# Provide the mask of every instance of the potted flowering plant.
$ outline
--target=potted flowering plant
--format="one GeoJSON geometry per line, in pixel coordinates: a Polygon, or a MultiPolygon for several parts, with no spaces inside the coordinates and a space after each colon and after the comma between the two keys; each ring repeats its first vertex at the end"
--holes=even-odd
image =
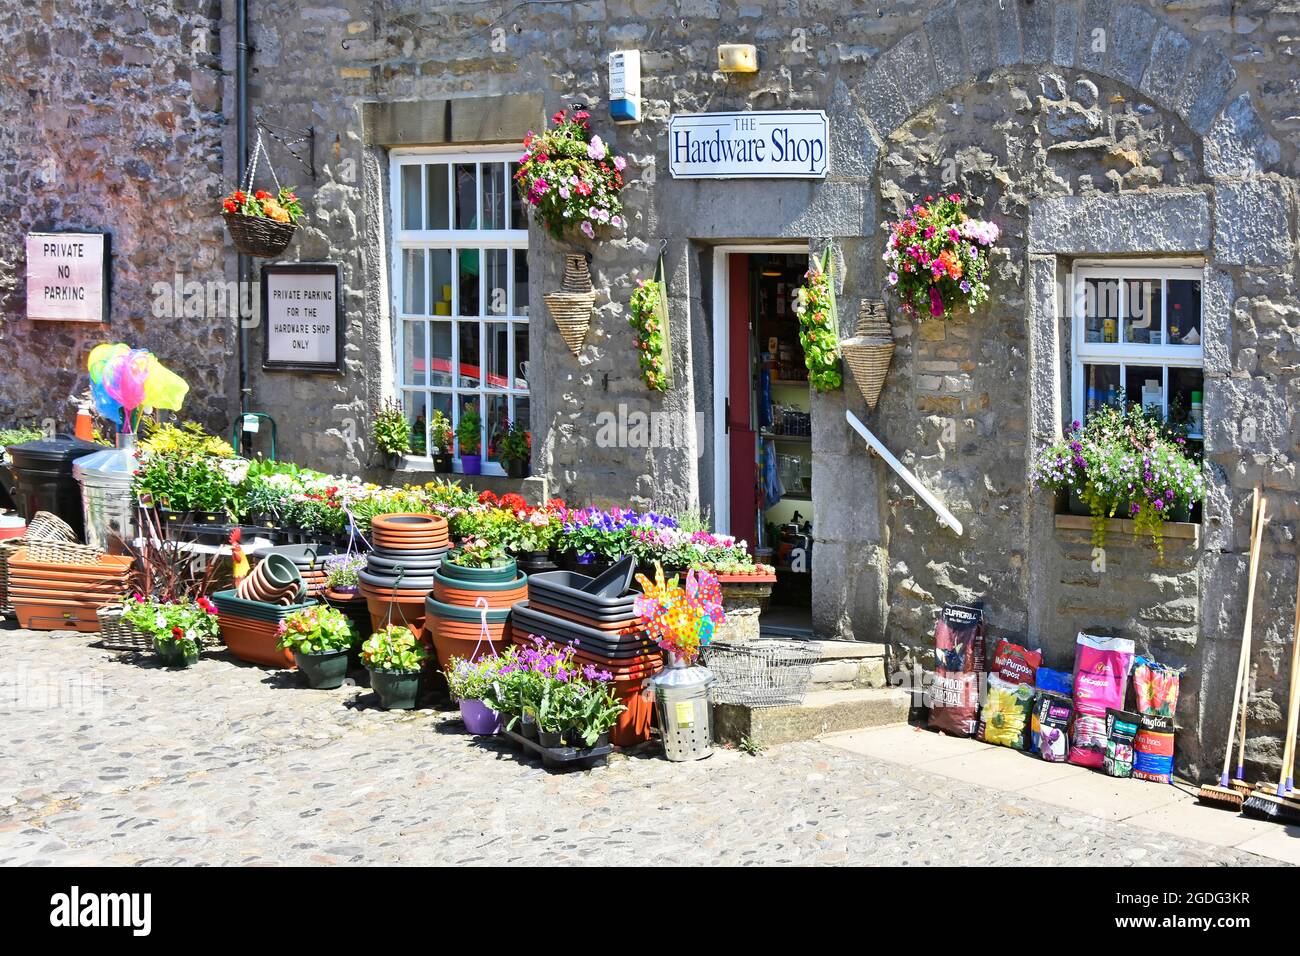
{"type": "Polygon", "coordinates": [[[239,188],[223,198],[223,216],[232,239],[239,251],[251,256],[266,258],[278,256],[291,242],[298,222],[305,214],[299,199],[291,188],[281,187],[275,195],[262,189],[251,193],[239,188]]]}
{"type": "Polygon", "coordinates": [[[386,469],[395,470],[400,466],[402,455],[411,453],[411,437],[410,426],[400,403],[393,399],[385,399],[375,416],[373,427],[373,437],[377,448],[384,456],[386,469]]]}
{"type": "Polygon", "coordinates": [[[476,475],[481,473],[481,418],[475,406],[471,405],[462,412],[456,431],[460,452],[462,470],[465,475],[476,475]]]}
{"type": "Polygon", "coordinates": [[[453,469],[454,437],[450,422],[441,410],[435,410],[430,421],[430,435],[432,446],[434,469],[436,473],[450,473],[453,469]]]}
{"type": "Polygon", "coordinates": [[[450,564],[463,569],[493,570],[510,568],[513,573],[513,563],[505,552],[504,546],[483,537],[475,537],[465,541],[460,547],[448,554],[445,560],[450,564]]]}
{"type": "Polygon", "coordinates": [[[973,308],[987,300],[991,248],[1000,235],[996,223],[970,218],[964,210],[965,198],[954,192],[947,196],[926,196],[926,204],[915,204],[907,215],[890,225],[890,235],[883,258],[889,269],[887,281],[898,295],[906,314],[948,319],[962,308],[973,308]]]}
{"type": "Polygon", "coordinates": [[[430,655],[428,649],[405,624],[389,625],[371,634],[361,647],[361,658],[370,675],[371,687],[375,690],[384,709],[413,709],[417,698],[421,673],[430,655]]]}
{"type": "Polygon", "coordinates": [[[468,732],[474,735],[494,735],[502,729],[503,716],[483,701],[491,692],[491,685],[504,673],[508,674],[516,665],[517,647],[510,645],[503,653],[486,656],[474,662],[458,657],[452,658],[445,672],[450,695],[458,703],[462,719],[468,732]]]}
{"type": "Polygon", "coordinates": [[[622,206],[619,194],[624,185],[622,172],[626,165],[625,159],[613,154],[599,136],[591,135],[588,112],[581,110],[570,113],[562,109],[552,117],[553,126],[539,134],[531,132],[524,139],[524,149],[515,178],[520,197],[533,208],[535,218],[557,239],[569,229],[578,229],[589,239],[594,238],[596,229],[604,226],[623,227],[622,206]]]}
{"type": "Polygon", "coordinates": [[[216,607],[205,597],[199,597],[192,601],[176,602],[163,602],[137,595],[134,601],[127,604],[123,612],[123,619],[152,638],[157,656],[165,666],[188,667],[196,663],[205,641],[217,642],[218,630],[216,607]]]}
{"type": "Polygon", "coordinates": [[[805,284],[795,292],[794,310],[799,321],[799,337],[809,375],[809,382],[817,391],[824,392],[840,388],[842,384],[842,370],[833,289],[831,283],[831,256],[828,248],[821,266],[810,269],[805,275],[805,284]]]}
{"type": "Polygon", "coordinates": [[[1205,485],[1200,462],[1186,450],[1186,438],[1136,405],[1126,410],[1104,405],[1089,416],[1085,424],[1074,420],[1066,437],[1043,451],[1031,470],[1031,482],[1037,487],[1066,492],[1084,505],[1092,518],[1093,544],[1104,547],[1106,519],[1119,516],[1134,520],[1134,535],[1148,533],[1163,561],[1163,522],[1187,516],[1192,505],[1204,498],[1205,485]]]}
{"type": "Polygon", "coordinates": [[[290,615],[278,625],[278,648],[291,650],[298,668],[312,689],[334,689],[341,686],[346,676],[349,652],[356,638],[352,623],[342,612],[331,607],[314,606],[305,608],[290,615]]]}
{"type": "Polygon", "coordinates": [[[516,421],[512,423],[508,420],[503,420],[495,439],[496,456],[506,470],[508,477],[518,479],[526,477],[531,457],[531,437],[529,431],[516,421]]]}

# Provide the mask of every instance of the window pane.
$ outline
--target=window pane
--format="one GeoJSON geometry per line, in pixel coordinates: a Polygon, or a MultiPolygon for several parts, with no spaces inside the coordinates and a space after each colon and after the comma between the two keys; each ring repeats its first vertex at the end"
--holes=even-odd
{"type": "Polygon", "coordinates": [[[1117,327],[1119,311],[1119,281],[1112,279],[1084,279],[1084,290],[1085,342],[1118,342],[1118,331],[1117,327]]]}
{"type": "Polygon", "coordinates": [[[1118,365],[1097,365],[1089,364],[1084,366],[1084,374],[1085,418],[1104,405],[1118,406],[1122,404],[1122,394],[1120,388],[1120,370],[1118,365]]]}
{"type": "Polygon", "coordinates": [[[1164,415],[1164,367],[1158,366],[1127,365],[1125,369],[1125,397],[1128,405],[1139,405],[1161,417],[1164,415]]]}
{"type": "Polygon", "coordinates": [[[452,330],[450,321],[434,321],[429,324],[431,367],[430,384],[436,386],[449,386],[453,383],[451,379],[452,343],[452,330]]]}
{"type": "Polygon", "coordinates": [[[1168,283],[1168,304],[1167,319],[1169,334],[1169,344],[1197,345],[1201,343],[1201,284],[1198,280],[1170,279],[1168,283]]]}
{"type": "Polygon", "coordinates": [[[448,168],[446,164],[439,163],[426,165],[426,186],[427,196],[426,229],[435,230],[450,229],[450,202],[448,180],[448,168]]]}
{"type": "Polygon", "coordinates": [[[488,249],[483,251],[483,259],[485,267],[486,315],[508,315],[508,285],[509,281],[508,270],[508,249],[488,249]]]}
{"type": "Polygon", "coordinates": [[[463,316],[478,316],[482,314],[480,310],[480,249],[463,249],[458,251],[458,278],[459,314],[463,316]]]}
{"type": "Polygon", "coordinates": [[[517,316],[527,316],[529,312],[529,276],[527,254],[527,250],[513,250],[514,278],[513,314],[517,316]]]}
{"type": "Polygon", "coordinates": [[[411,430],[411,454],[415,456],[424,456],[427,452],[427,393],[410,391],[404,393],[403,403],[411,430]]]}
{"type": "Polygon", "coordinates": [[[402,308],[404,313],[416,315],[427,314],[425,302],[426,281],[425,272],[425,249],[405,249],[403,255],[402,308]]]}
{"type": "Polygon", "coordinates": [[[481,168],[483,224],[483,229],[506,229],[507,186],[505,163],[484,163],[481,168]]]}
{"type": "Polygon", "coordinates": [[[509,387],[510,371],[508,353],[510,326],[506,323],[488,323],[486,327],[486,359],[487,387],[494,389],[505,389],[509,387]]]}
{"type": "Polygon", "coordinates": [[[458,322],[459,360],[459,376],[458,387],[477,388],[479,384],[480,370],[480,351],[479,346],[480,322],[458,322]]]}
{"type": "Polygon", "coordinates": [[[1169,387],[1169,421],[1174,424],[1187,426],[1188,437],[1194,440],[1202,439],[1203,419],[1203,371],[1198,368],[1169,367],[1168,371],[1169,387]]]}
{"type": "MultiPolygon", "coordinates": [[[[479,399],[477,395],[469,394],[471,395],[460,395],[458,403],[460,417],[463,417],[468,410],[481,411],[479,404],[479,399]]],[[[459,437],[457,437],[458,454],[474,453],[473,450],[468,450],[460,446],[459,437]]],[[[482,428],[480,428],[480,443],[478,452],[481,453],[483,446],[483,441],[482,428]]]]}
{"type": "Polygon", "coordinates": [[[1126,302],[1125,341],[1137,344],[1161,345],[1163,341],[1161,279],[1131,279],[1125,281],[1126,302]]]}
{"type": "Polygon", "coordinates": [[[452,251],[448,249],[434,249],[429,251],[431,261],[432,283],[433,314],[447,316],[452,315],[452,251]]]}
{"type": "Polygon", "coordinates": [[[510,197],[510,219],[509,228],[513,230],[526,230],[528,225],[527,217],[521,196],[517,187],[517,182],[515,178],[519,171],[520,167],[518,163],[509,163],[509,170],[510,180],[508,186],[510,197]]]}
{"type": "Polygon", "coordinates": [[[401,166],[401,183],[403,216],[402,229],[422,229],[421,209],[422,197],[421,181],[422,177],[422,167],[417,164],[410,164],[401,166]]]}
{"type": "MultiPolygon", "coordinates": [[[[430,425],[432,426],[434,412],[441,412],[449,424],[452,420],[452,397],[450,393],[429,393],[428,399],[430,407],[430,425]]],[[[437,436],[431,435],[431,454],[454,454],[454,435],[451,447],[443,448],[438,445],[437,436]]]]}
{"type": "Polygon", "coordinates": [[[455,210],[455,228],[459,230],[472,230],[478,228],[476,164],[468,163],[454,166],[456,206],[455,210]]]}
{"type": "Polygon", "coordinates": [[[404,323],[403,350],[403,370],[402,385],[427,385],[425,339],[426,321],[408,321],[404,323]]]}
{"type": "Polygon", "coordinates": [[[486,401],[487,407],[487,428],[490,444],[487,456],[495,460],[497,455],[496,445],[502,432],[509,422],[508,413],[508,398],[504,395],[489,395],[486,401]]]}
{"type": "Polygon", "coordinates": [[[514,325],[515,347],[514,368],[515,381],[514,387],[526,390],[528,386],[527,379],[529,367],[529,355],[528,328],[527,324],[518,323],[514,325]]]}
{"type": "Polygon", "coordinates": [[[517,397],[514,399],[515,411],[515,421],[520,424],[526,429],[531,431],[529,401],[528,397],[517,397]]]}

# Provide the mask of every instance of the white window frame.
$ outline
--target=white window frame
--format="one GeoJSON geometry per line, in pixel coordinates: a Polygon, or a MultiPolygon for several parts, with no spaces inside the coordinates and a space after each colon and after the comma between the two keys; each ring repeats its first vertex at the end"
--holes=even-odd
{"type": "Polygon", "coordinates": [[[1168,417],[1169,368],[1204,369],[1204,266],[1190,261],[1167,262],[1146,259],[1132,260],[1079,261],[1071,270],[1071,402],[1073,420],[1082,421],[1086,410],[1084,366],[1090,364],[1106,364],[1119,366],[1121,383],[1126,382],[1126,370],[1129,365],[1158,366],[1162,368],[1162,414],[1168,417]],[[1119,282],[1119,321],[1127,312],[1127,279],[1162,279],[1161,312],[1161,330],[1167,330],[1168,293],[1164,280],[1184,279],[1202,282],[1201,319],[1202,343],[1193,345],[1164,343],[1160,344],[1086,342],[1086,279],[1113,279],[1119,282]]]}
{"type": "MultiPolygon", "coordinates": [[[[449,395],[453,431],[459,424],[462,397],[475,396],[482,422],[481,448],[483,475],[505,475],[500,463],[488,459],[489,441],[488,397],[506,396],[508,417],[514,423],[518,398],[530,398],[526,380],[522,389],[515,385],[523,377],[516,354],[516,334],[520,326],[528,330],[528,307],[518,315],[515,298],[515,253],[528,251],[527,210],[522,224],[512,223],[511,194],[514,188],[508,164],[518,162],[521,152],[518,146],[499,145],[479,147],[465,146],[392,149],[390,153],[391,264],[393,281],[391,292],[394,353],[394,389],[405,410],[406,393],[449,395]],[[431,163],[447,163],[449,196],[449,216],[454,216],[455,165],[476,163],[476,222],[483,222],[482,164],[506,163],[505,229],[457,230],[451,218],[448,229],[403,229],[403,167],[431,163]],[[480,303],[487,303],[485,250],[507,249],[507,307],[504,315],[459,316],[459,287],[453,280],[450,316],[433,316],[433,270],[425,266],[425,315],[403,312],[405,251],[411,249],[450,250],[454,280],[460,250],[472,248],[480,250],[480,303]],[[484,365],[488,359],[487,328],[495,324],[507,325],[507,360],[510,371],[505,388],[488,388],[484,365]],[[427,320],[424,350],[426,385],[416,385],[405,382],[405,341],[407,321],[427,320]],[[432,337],[429,333],[434,322],[447,322],[451,333],[451,385],[431,385],[432,337]],[[464,322],[478,325],[480,374],[478,387],[460,386],[460,327],[464,322]]],[[[432,466],[431,444],[427,431],[433,405],[426,400],[426,455],[405,455],[407,468],[425,471],[432,466]]],[[[421,219],[428,214],[428,169],[421,174],[421,219]]],[[[462,472],[458,442],[453,467],[462,472]]]]}

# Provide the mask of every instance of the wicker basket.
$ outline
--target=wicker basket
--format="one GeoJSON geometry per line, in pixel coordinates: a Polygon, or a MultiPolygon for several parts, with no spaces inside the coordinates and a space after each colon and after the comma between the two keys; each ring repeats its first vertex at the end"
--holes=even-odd
{"type": "Polygon", "coordinates": [[[262,258],[273,258],[281,254],[288,246],[294,237],[296,226],[290,223],[284,223],[263,217],[227,212],[222,214],[232,239],[238,251],[250,256],[262,258]]]}
{"type": "Polygon", "coordinates": [[[65,541],[33,541],[29,539],[27,546],[28,559],[37,563],[50,564],[97,565],[104,553],[101,549],[87,545],[65,541]]]}
{"type": "Polygon", "coordinates": [[[100,626],[103,646],[108,649],[146,652],[153,650],[152,636],[123,619],[124,608],[120,605],[107,605],[97,609],[96,613],[100,626]]]}
{"type": "Polygon", "coordinates": [[[871,409],[875,409],[885,383],[887,373],[895,347],[892,336],[892,331],[883,301],[863,298],[860,309],[856,336],[843,342],[841,347],[845,361],[852,371],[861,393],[871,409]]]}
{"type": "Polygon", "coordinates": [[[566,265],[561,290],[545,295],[545,301],[566,343],[575,355],[580,354],[590,327],[592,311],[596,297],[592,284],[585,256],[578,254],[568,254],[566,258],[566,265]]]}
{"type": "Polygon", "coordinates": [[[27,545],[28,541],[27,537],[0,540],[0,614],[11,615],[15,612],[9,600],[8,585],[8,566],[9,558],[17,551],[27,545]]]}
{"type": "Polygon", "coordinates": [[[76,535],[72,528],[58,516],[46,511],[39,511],[34,516],[28,526],[25,535],[27,541],[61,541],[72,542],[76,541],[76,535]]]}

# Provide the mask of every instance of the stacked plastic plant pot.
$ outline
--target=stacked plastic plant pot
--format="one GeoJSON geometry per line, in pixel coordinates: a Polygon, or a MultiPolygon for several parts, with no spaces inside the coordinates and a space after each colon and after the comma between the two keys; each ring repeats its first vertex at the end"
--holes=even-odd
{"type": "Polygon", "coordinates": [[[432,592],[426,600],[425,633],[434,646],[441,667],[446,670],[452,657],[474,660],[502,649],[511,638],[508,628],[512,607],[528,598],[529,576],[518,571],[516,562],[511,558],[498,567],[468,567],[455,564],[448,556],[434,574],[432,592]],[[483,634],[485,610],[487,635],[483,634]]]}
{"type": "Polygon", "coordinates": [[[217,592],[211,597],[218,610],[218,625],[224,642],[235,657],[250,662],[278,668],[296,668],[292,652],[278,647],[278,627],[290,614],[317,603],[306,596],[306,586],[292,561],[281,555],[270,555],[263,558],[235,589],[217,592]]]}
{"type": "Polygon", "coordinates": [[[409,513],[376,516],[371,523],[371,553],[367,556],[367,569],[359,573],[359,587],[367,602],[373,629],[378,630],[387,623],[404,624],[418,635],[424,628],[425,599],[434,586],[434,577],[450,547],[447,520],[441,516],[409,513]]]}
{"type": "Polygon", "coordinates": [[[636,567],[631,559],[624,559],[596,578],[569,571],[534,573],[528,580],[528,600],[515,605],[512,614],[512,631],[515,644],[526,645],[532,636],[574,647],[576,660],[611,673],[613,691],[626,708],[611,732],[611,741],[618,746],[631,746],[649,739],[654,720],[653,702],[641,696],[645,681],[663,668],[662,652],[646,635],[633,605],[637,596],[630,583],[636,567]]]}
{"type": "Polygon", "coordinates": [[[97,612],[103,607],[120,603],[132,562],[130,557],[104,555],[83,545],[29,541],[26,547],[20,548],[8,558],[6,593],[21,626],[34,630],[74,630],[84,632],[99,632],[100,624],[97,612]]]}
{"type": "Polygon", "coordinates": [[[327,576],[324,560],[327,555],[323,553],[318,554],[319,546],[312,544],[296,544],[272,547],[261,552],[262,558],[275,554],[282,556],[295,565],[307,589],[308,597],[319,597],[324,590],[327,576]]]}

